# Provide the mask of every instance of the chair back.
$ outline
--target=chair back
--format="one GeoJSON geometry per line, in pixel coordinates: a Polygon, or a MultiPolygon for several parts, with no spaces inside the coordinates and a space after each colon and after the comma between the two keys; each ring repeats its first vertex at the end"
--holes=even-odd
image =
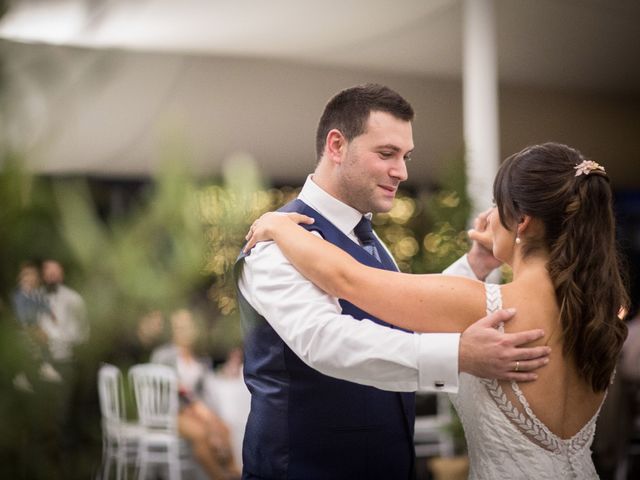
{"type": "Polygon", "coordinates": [[[177,376],[175,370],[169,367],[162,365],[148,363],[134,366],[129,371],[130,381],[133,385],[140,424],[146,427],[173,431],[177,431],[178,397],[177,376]]]}
{"type": "Polygon", "coordinates": [[[116,424],[126,419],[126,409],[124,400],[123,383],[122,375],[120,371],[116,366],[104,363],[100,368],[98,374],[98,387],[100,408],[103,419],[111,423],[116,424]]]}

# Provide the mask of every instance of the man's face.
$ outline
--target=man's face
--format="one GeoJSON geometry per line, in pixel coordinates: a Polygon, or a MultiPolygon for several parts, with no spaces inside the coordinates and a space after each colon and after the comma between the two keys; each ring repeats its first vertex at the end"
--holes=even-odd
{"type": "Polygon", "coordinates": [[[52,261],[46,261],[43,265],[42,270],[42,274],[44,283],[48,285],[55,285],[63,283],[63,271],[61,266],[58,262],[52,261]]]}
{"type": "Polygon", "coordinates": [[[407,179],[406,163],[414,147],[413,143],[411,122],[401,120],[386,112],[374,111],[370,113],[365,132],[348,142],[346,148],[345,156],[339,167],[338,184],[338,195],[341,200],[363,213],[372,212],[387,212],[391,209],[399,183],[407,179]]]}

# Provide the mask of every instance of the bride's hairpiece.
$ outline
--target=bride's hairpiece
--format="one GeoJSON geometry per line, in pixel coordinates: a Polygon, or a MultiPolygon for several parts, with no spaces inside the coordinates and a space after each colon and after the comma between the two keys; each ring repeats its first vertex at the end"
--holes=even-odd
{"type": "Polygon", "coordinates": [[[583,162],[575,166],[574,168],[576,171],[575,176],[585,175],[589,175],[592,171],[596,171],[598,170],[606,174],[605,168],[601,165],[594,161],[590,160],[584,160],[583,162]]]}

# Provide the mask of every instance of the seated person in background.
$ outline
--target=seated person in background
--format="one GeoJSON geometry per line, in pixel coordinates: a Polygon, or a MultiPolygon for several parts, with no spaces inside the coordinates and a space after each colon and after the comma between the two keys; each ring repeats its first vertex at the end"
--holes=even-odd
{"type": "Polygon", "coordinates": [[[167,335],[165,331],[165,319],[163,313],[158,310],[148,310],[139,317],[134,325],[124,325],[121,330],[117,333],[117,339],[113,342],[115,346],[112,350],[106,360],[110,363],[120,365],[126,368],[136,364],[149,362],[152,352],[156,351],[159,346],[166,343],[167,339],[167,335]]]}
{"type": "Polygon", "coordinates": [[[241,347],[235,347],[229,351],[225,362],[218,371],[220,377],[228,379],[233,379],[242,378],[243,362],[243,351],[241,347]]]}
{"type": "Polygon", "coordinates": [[[178,417],[178,428],[180,435],[189,441],[195,457],[212,479],[239,478],[239,471],[235,463],[230,446],[228,429],[216,414],[208,408],[202,400],[205,374],[209,371],[209,364],[195,355],[193,347],[198,335],[198,329],[190,312],[185,309],[174,311],[170,318],[171,342],[154,350],[151,356],[151,362],[166,365],[176,369],[179,384],[180,406],[178,417]]]}

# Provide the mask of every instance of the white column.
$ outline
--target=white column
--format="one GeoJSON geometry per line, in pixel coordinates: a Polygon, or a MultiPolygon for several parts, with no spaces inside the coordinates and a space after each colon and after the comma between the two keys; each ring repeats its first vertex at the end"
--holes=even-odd
{"type": "Polygon", "coordinates": [[[492,184],[499,165],[499,133],[497,63],[494,0],[464,0],[463,51],[463,113],[468,191],[473,207],[472,216],[490,206],[492,198],[492,184]]]}

